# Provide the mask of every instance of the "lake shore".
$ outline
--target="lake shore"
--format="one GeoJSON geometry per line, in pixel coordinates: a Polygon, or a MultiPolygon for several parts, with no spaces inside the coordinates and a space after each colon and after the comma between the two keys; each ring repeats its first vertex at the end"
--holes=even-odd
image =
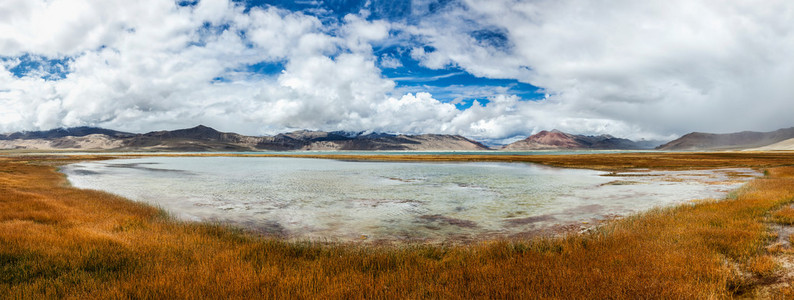
{"type": "MultiPolygon", "coordinates": [[[[226,156],[231,157],[284,157],[374,161],[424,161],[443,162],[447,161],[472,162],[526,162],[558,167],[579,168],[612,171],[623,171],[631,169],[674,170],[684,170],[718,168],[758,168],[789,165],[793,164],[794,151],[775,151],[761,152],[757,151],[723,152],[667,152],[644,152],[586,153],[522,155],[504,152],[493,155],[488,153],[478,154],[457,154],[453,152],[441,155],[437,154],[416,154],[409,152],[398,154],[380,154],[376,152],[367,155],[357,154],[348,154],[343,152],[332,154],[315,154],[311,152],[290,152],[259,154],[255,153],[214,153],[210,152],[188,153],[116,153],[107,155],[111,158],[128,158],[153,156],[208,157],[226,156]]],[[[100,157],[105,157],[106,155],[96,154],[100,157]]],[[[72,155],[78,158],[82,155],[72,155]]],[[[86,157],[98,157],[90,155],[86,157]]]]}
{"type": "Polygon", "coordinates": [[[770,229],[771,223],[787,224],[786,214],[794,197],[794,153],[766,153],[722,152],[718,153],[640,153],[516,156],[461,156],[447,157],[411,155],[367,157],[348,155],[322,155],[315,158],[362,160],[474,161],[532,162],[561,167],[587,168],[617,172],[629,169],[675,170],[737,167],[764,170],[766,175],[731,193],[726,199],[654,210],[617,220],[584,233],[552,238],[536,238],[489,241],[468,245],[416,245],[388,246],[333,243],[290,242],[262,237],[217,224],[185,223],[170,218],[162,210],[101,192],[71,188],[54,167],[65,163],[128,156],[38,156],[0,157],[0,208],[0,263],[0,294],[23,298],[54,297],[165,297],[282,298],[286,297],[359,298],[495,297],[564,298],[700,298],[753,296],[760,292],[782,295],[791,293],[783,260],[791,251],[770,229]]]}
{"type": "Polygon", "coordinates": [[[469,243],[520,236],[547,235],[565,230],[583,230],[603,220],[629,215],[656,207],[665,207],[699,199],[721,199],[731,190],[762,174],[749,168],[701,170],[611,172],[544,166],[530,163],[401,161],[397,162],[281,157],[167,157],[157,156],[70,164],[60,168],[74,187],[100,190],[162,208],[182,220],[218,222],[285,239],[329,242],[412,243],[469,243]]]}

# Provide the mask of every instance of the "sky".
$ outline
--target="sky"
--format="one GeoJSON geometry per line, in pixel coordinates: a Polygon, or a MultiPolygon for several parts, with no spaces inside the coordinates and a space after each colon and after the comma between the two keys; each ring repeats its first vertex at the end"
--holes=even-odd
{"type": "Polygon", "coordinates": [[[90,126],[133,132],[187,128],[201,124],[221,130],[251,135],[267,135],[301,129],[332,131],[369,131],[412,134],[423,133],[457,134],[492,143],[506,143],[543,130],[555,129],[577,134],[607,134],[639,140],[668,140],[693,131],[724,133],[746,130],[765,131],[794,126],[794,0],[648,0],[438,0],[389,1],[239,0],[4,0],[0,2],[0,132],[90,126]]]}

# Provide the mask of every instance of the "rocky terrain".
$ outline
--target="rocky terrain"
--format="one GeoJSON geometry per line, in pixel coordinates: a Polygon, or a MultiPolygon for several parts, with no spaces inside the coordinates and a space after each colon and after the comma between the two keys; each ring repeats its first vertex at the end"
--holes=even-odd
{"type": "MultiPolygon", "coordinates": [[[[352,150],[478,151],[492,149],[482,143],[457,135],[430,134],[410,135],[363,132],[330,132],[301,130],[269,136],[249,136],[228,132],[221,132],[206,126],[200,125],[192,128],[169,131],[157,131],[139,134],[92,127],[63,128],[44,131],[31,131],[0,134],[0,149],[40,150],[153,151],[319,151],[352,150]]],[[[609,135],[588,136],[567,133],[557,130],[543,131],[500,148],[505,151],[566,150],[631,150],[654,149],[667,151],[718,150],[794,150],[794,127],[768,132],[744,132],[720,134],[693,132],[665,144],[657,141],[634,141],[609,135]]]]}
{"type": "Polygon", "coordinates": [[[659,150],[676,150],[680,151],[685,150],[739,150],[766,146],[780,142],[789,139],[794,138],[794,127],[768,132],[758,132],[746,131],[735,133],[721,134],[694,132],[685,135],[680,138],[660,146],[655,149],[659,150]]]}
{"type": "Polygon", "coordinates": [[[567,150],[596,149],[652,149],[656,144],[650,141],[645,141],[637,142],[622,138],[617,138],[610,135],[591,136],[570,134],[558,130],[546,131],[545,130],[524,139],[505,146],[500,150],[511,151],[544,150],[567,150]]]}
{"type": "Polygon", "coordinates": [[[433,134],[413,135],[398,135],[378,133],[360,133],[309,131],[298,131],[270,136],[247,136],[234,133],[221,132],[209,127],[200,125],[193,128],[169,131],[158,131],[141,134],[134,134],[98,128],[83,127],[30,132],[22,132],[0,135],[0,149],[53,150],[106,150],[129,151],[278,151],[301,150],[456,150],[465,151],[490,149],[482,144],[457,135],[437,135],[433,134]]]}
{"type": "Polygon", "coordinates": [[[79,137],[96,134],[104,135],[109,137],[118,138],[130,137],[136,134],[100,128],[83,126],[84,127],[60,128],[44,131],[30,131],[16,132],[8,134],[0,134],[0,140],[12,140],[19,139],[23,140],[42,139],[54,139],[66,137],[79,137]]]}

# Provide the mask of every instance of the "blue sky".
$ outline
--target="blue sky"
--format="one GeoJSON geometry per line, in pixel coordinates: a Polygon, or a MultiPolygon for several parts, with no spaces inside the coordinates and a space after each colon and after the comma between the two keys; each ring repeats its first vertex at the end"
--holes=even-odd
{"type": "Polygon", "coordinates": [[[754,5],[741,1],[712,2],[676,0],[663,1],[495,0],[329,1],[175,0],[7,0],[0,4],[0,92],[0,131],[35,130],[77,126],[96,126],[134,132],[191,127],[200,124],[251,135],[270,134],[299,129],[458,134],[495,143],[511,141],[544,130],[556,129],[578,134],[608,134],[635,139],[671,139],[691,131],[720,132],[775,129],[792,126],[794,63],[790,58],[794,45],[790,21],[794,16],[794,3],[775,0],[754,5]]]}
{"type": "MultiPolygon", "coordinates": [[[[513,79],[495,79],[475,76],[453,64],[438,68],[431,69],[423,66],[409,54],[412,47],[423,47],[424,51],[433,52],[432,47],[422,45],[421,41],[408,38],[397,38],[386,43],[373,45],[373,52],[380,60],[382,73],[385,77],[395,81],[397,90],[404,93],[430,92],[436,99],[453,104],[460,110],[470,108],[476,101],[481,104],[488,104],[488,98],[500,92],[514,94],[525,100],[542,100],[546,94],[539,87],[513,79]]],[[[455,3],[451,1],[434,2],[420,8],[412,7],[411,1],[262,1],[245,0],[237,2],[249,9],[253,7],[276,7],[318,17],[325,24],[339,24],[345,16],[366,11],[368,20],[386,20],[411,24],[424,17],[455,3]]],[[[508,39],[497,31],[478,30],[470,34],[482,43],[502,48],[508,39]]],[[[284,70],[284,62],[261,62],[247,66],[247,70],[264,75],[276,75],[284,70]]],[[[179,5],[190,6],[197,5],[199,1],[182,1],[179,5]]],[[[393,30],[390,35],[398,37],[404,34],[399,30],[393,30]]]]}

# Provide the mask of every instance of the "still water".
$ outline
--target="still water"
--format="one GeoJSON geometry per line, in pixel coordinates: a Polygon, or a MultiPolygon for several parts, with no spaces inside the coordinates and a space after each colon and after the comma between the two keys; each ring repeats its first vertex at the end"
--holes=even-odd
{"type": "Polygon", "coordinates": [[[75,187],[102,190],[161,207],[177,217],[187,220],[222,222],[288,238],[336,241],[357,240],[395,240],[428,241],[472,239],[524,234],[561,225],[582,224],[615,215],[623,215],[655,207],[686,202],[693,199],[720,198],[754,174],[751,170],[732,170],[634,173],[605,176],[606,172],[556,168],[520,163],[454,163],[360,162],[301,158],[235,157],[151,157],[80,163],[64,166],[61,170],[75,187]]]}

